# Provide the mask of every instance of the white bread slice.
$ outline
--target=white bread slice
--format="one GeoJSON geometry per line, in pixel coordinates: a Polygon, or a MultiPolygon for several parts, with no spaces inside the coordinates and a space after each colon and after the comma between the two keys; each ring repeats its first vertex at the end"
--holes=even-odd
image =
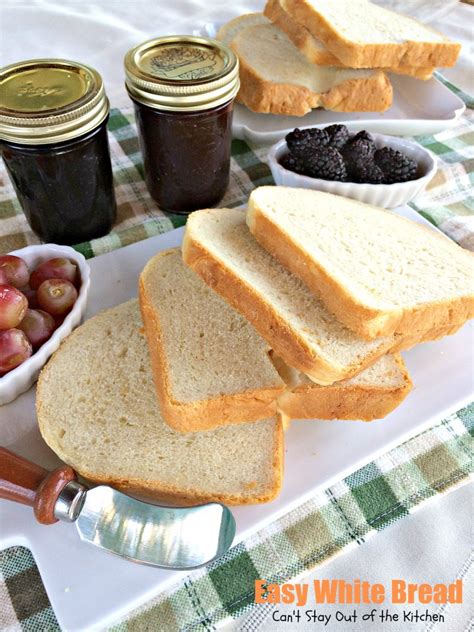
{"type": "Polygon", "coordinates": [[[247,423],[267,418],[276,412],[275,400],[285,387],[269,357],[270,348],[247,321],[211,290],[183,263],[180,250],[176,248],[158,254],[147,263],[139,278],[139,300],[163,417],[168,424],[178,431],[187,432],[207,429],[230,423],[247,423]]]}
{"type": "MultiPolygon", "coordinates": [[[[303,25],[298,23],[290,14],[287,9],[286,0],[268,0],[265,6],[264,15],[272,21],[277,27],[281,29],[310,62],[318,65],[343,67],[345,66],[334,54],[329,51],[321,41],[317,38],[303,25]]],[[[427,80],[432,77],[434,70],[433,66],[427,67],[409,66],[402,64],[392,68],[382,68],[386,72],[390,72],[412,76],[423,80],[427,80]]]]}
{"type": "Polygon", "coordinates": [[[343,62],[346,66],[354,68],[395,68],[403,65],[422,67],[450,67],[456,63],[461,46],[433,29],[411,18],[383,8],[367,0],[286,0],[286,9],[295,20],[306,28],[325,45],[327,49],[343,62]]]}
{"type": "Polygon", "coordinates": [[[268,25],[272,22],[262,13],[249,13],[237,17],[224,24],[217,32],[216,38],[229,46],[234,38],[244,29],[252,26],[261,25],[268,25]]]}
{"type": "Polygon", "coordinates": [[[386,75],[381,70],[357,70],[341,68],[315,66],[297,49],[283,32],[272,23],[254,25],[239,29],[229,44],[239,58],[241,87],[237,99],[255,112],[302,116],[313,108],[322,107],[329,110],[348,112],[363,111],[383,111],[390,107],[392,100],[392,87],[386,75]]]}
{"type": "Polygon", "coordinates": [[[65,340],[41,373],[37,389],[37,416],[42,436],[54,452],[83,476],[91,480],[174,504],[195,504],[200,502],[217,501],[229,504],[243,504],[269,501],[278,494],[282,482],[283,436],[281,420],[275,417],[252,424],[229,425],[215,430],[184,435],[171,429],[161,417],[153,381],[145,335],[141,331],[142,325],[137,301],[133,300],[103,312],[88,320],[65,340]]]}
{"type": "Polygon", "coordinates": [[[324,419],[357,420],[370,421],[383,418],[391,412],[405,399],[413,386],[400,354],[388,354],[378,359],[375,363],[352,378],[335,383],[329,386],[321,386],[316,384],[305,375],[286,365],[281,358],[274,357],[273,360],[282,377],[287,384],[287,390],[278,398],[278,406],[281,412],[291,419],[324,419]]]}
{"type": "Polygon", "coordinates": [[[245,213],[239,209],[208,209],[192,213],[188,218],[183,245],[183,257],[185,262],[209,285],[250,321],[273,349],[288,364],[307,374],[318,383],[329,384],[356,374],[390,349],[395,343],[393,336],[366,343],[336,320],[306,286],[263,249],[251,235],[245,223],[245,213]]]}
{"type": "Polygon", "coordinates": [[[252,233],[263,247],[304,282],[339,320],[359,335],[369,339],[396,333],[410,336],[415,332],[432,329],[454,330],[474,315],[474,255],[438,233],[389,211],[336,195],[305,189],[267,186],[254,189],[249,198],[247,221],[252,233]]]}

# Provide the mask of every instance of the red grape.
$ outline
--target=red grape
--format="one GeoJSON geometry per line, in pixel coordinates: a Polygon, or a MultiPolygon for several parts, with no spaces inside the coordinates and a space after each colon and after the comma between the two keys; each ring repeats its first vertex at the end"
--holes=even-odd
{"type": "Polygon", "coordinates": [[[4,331],[0,331],[0,375],[3,375],[16,367],[31,356],[32,352],[32,346],[24,332],[18,329],[13,328],[4,331]]]}
{"type": "Polygon", "coordinates": [[[49,279],[44,281],[39,287],[37,293],[38,302],[43,309],[53,316],[59,316],[65,314],[70,311],[78,296],[77,291],[70,281],[62,279],[49,279]]]}
{"type": "Polygon", "coordinates": [[[54,316],[55,324],[55,328],[58,329],[63,323],[67,315],[66,313],[66,315],[58,316],[54,316]]]}
{"type": "Polygon", "coordinates": [[[37,293],[35,290],[27,289],[26,290],[22,290],[22,292],[26,297],[28,301],[28,307],[31,309],[35,309],[39,308],[39,304],[37,298],[37,293]]]}
{"type": "Polygon", "coordinates": [[[77,283],[78,280],[77,265],[66,258],[60,257],[47,260],[43,262],[35,269],[30,278],[30,288],[37,290],[43,281],[50,279],[63,279],[67,280],[73,284],[77,283]]]}
{"type": "Polygon", "coordinates": [[[1,269],[0,270],[0,284],[3,285],[8,285],[8,277],[5,271],[1,269]]]}
{"type": "Polygon", "coordinates": [[[24,318],[18,327],[18,328],[24,332],[32,345],[34,350],[38,349],[47,339],[49,339],[56,327],[55,319],[49,314],[42,310],[38,310],[28,309],[24,318]]]}
{"type": "Polygon", "coordinates": [[[16,327],[20,323],[24,316],[28,307],[28,302],[24,294],[14,287],[7,285],[0,285],[0,330],[4,330],[16,327]]]}
{"type": "Polygon", "coordinates": [[[27,285],[29,281],[30,275],[28,267],[24,260],[14,255],[4,255],[0,257],[0,270],[5,274],[7,279],[4,283],[11,285],[17,288],[21,288],[27,285]]]}

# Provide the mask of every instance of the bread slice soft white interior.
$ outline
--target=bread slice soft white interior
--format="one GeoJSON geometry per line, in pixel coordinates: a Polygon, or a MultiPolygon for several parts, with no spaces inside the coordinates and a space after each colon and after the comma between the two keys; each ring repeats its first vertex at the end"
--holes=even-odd
{"type": "Polygon", "coordinates": [[[232,308],[183,263],[180,250],[176,248],[159,253],[146,264],[139,281],[139,300],[163,417],[175,429],[185,432],[211,428],[230,423],[246,423],[271,416],[275,411],[275,400],[285,387],[269,357],[270,348],[247,320],[232,308]]]}
{"type": "Polygon", "coordinates": [[[133,300],[100,313],[88,320],[65,340],[41,373],[37,389],[37,415],[42,436],[56,454],[83,476],[97,483],[106,483],[123,490],[138,493],[171,503],[188,504],[217,500],[231,505],[269,501],[275,497],[281,487],[283,452],[281,419],[275,417],[250,424],[229,425],[218,429],[188,434],[178,433],[165,423],[160,413],[150,365],[150,361],[137,301],[133,300]]]}

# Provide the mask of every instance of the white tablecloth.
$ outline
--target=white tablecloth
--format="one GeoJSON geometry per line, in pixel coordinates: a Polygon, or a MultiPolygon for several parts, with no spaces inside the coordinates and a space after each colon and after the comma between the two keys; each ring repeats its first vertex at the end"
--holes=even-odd
{"type": "MultiPolygon", "coordinates": [[[[93,66],[102,74],[112,106],[123,107],[131,104],[123,87],[123,56],[130,47],[148,38],[163,34],[191,33],[209,22],[223,22],[238,14],[261,10],[264,0],[242,0],[238,2],[197,0],[104,0],[100,2],[31,0],[2,0],[0,13],[1,25],[0,66],[23,58],[60,57],[83,61],[93,66]]],[[[469,526],[473,523],[472,490],[469,486],[440,499],[374,538],[359,548],[317,571],[314,577],[337,578],[352,580],[360,578],[388,584],[393,576],[417,582],[452,582],[461,572],[468,573],[468,556],[472,539],[469,526]]],[[[456,67],[445,72],[446,77],[467,92],[474,92],[472,29],[474,8],[459,4],[454,10],[433,26],[442,30],[449,36],[463,43],[463,54],[456,67]]],[[[439,627],[374,626],[371,630],[396,632],[409,629],[413,632],[424,630],[451,632],[465,631],[473,614],[473,599],[466,598],[465,606],[449,614],[449,623],[439,627]]],[[[268,617],[261,625],[261,629],[283,631],[304,629],[302,625],[276,624],[268,617]]],[[[230,627],[254,631],[259,624],[253,615],[230,627]]],[[[322,628],[329,631],[344,630],[366,630],[370,628],[339,624],[322,628]]],[[[312,575],[304,579],[311,583],[312,575]]]]}
{"type": "MultiPolygon", "coordinates": [[[[103,76],[112,105],[122,107],[131,104],[123,86],[123,56],[129,48],[145,39],[164,34],[189,33],[201,29],[205,23],[222,23],[237,15],[254,11],[261,11],[265,0],[171,0],[104,0],[93,2],[85,2],[81,0],[1,0],[1,24],[0,65],[12,63],[22,58],[63,57],[88,63],[97,69],[103,76]]],[[[474,64],[473,30],[474,8],[459,3],[456,9],[432,25],[454,39],[463,42],[463,55],[455,68],[446,70],[445,75],[453,82],[467,91],[474,91],[474,64]]],[[[405,4],[419,5],[419,0],[404,0],[405,4]]],[[[427,0],[427,4],[440,5],[439,0],[427,0]]]]}

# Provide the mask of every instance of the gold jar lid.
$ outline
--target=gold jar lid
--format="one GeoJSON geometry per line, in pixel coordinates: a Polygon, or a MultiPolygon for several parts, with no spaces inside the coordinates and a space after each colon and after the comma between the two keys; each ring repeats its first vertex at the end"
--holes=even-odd
{"type": "Polygon", "coordinates": [[[129,51],[125,57],[126,87],[130,96],[137,101],[151,107],[164,110],[185,111],[203,110],[219,106],[234,98],[239,88],[239,69],[238,60],[233,51],[221,42],[209,38],[186,35],[176,35],[157,38],[143,43],[129,51]]]}
{"type": "Polygon", "coordinates": [[[0,69],[0,139],[18,143],[36,145],[60,142],[72,139],[87,133],[99,125],[106,117],[109,111],[109,105],[101,76],[92,68],[80,63],[58,59],[37,59],[16,63],[0,69]]]}

